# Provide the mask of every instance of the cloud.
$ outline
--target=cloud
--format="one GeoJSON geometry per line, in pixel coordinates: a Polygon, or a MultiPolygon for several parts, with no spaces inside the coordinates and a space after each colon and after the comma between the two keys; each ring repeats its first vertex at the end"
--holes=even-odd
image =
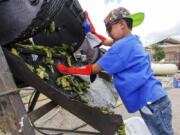
{"type": "Polygon", "coordinates": [[[105,4],[116,3],[120,3],[122,1],[120,0],[104,0],[105,4]]]}
{"type": "Polygon", "coordinates": [[[142,39],[144,46],[148,46],[155,43],[159,42],[167,38],[173,37],[177,39],[177,40],[180,39],[180,22],[177,22],[176,25],[175,25],[172,27],[163,31],[161,31],[153,32],[144,37],[142,37],[142,39]]]}

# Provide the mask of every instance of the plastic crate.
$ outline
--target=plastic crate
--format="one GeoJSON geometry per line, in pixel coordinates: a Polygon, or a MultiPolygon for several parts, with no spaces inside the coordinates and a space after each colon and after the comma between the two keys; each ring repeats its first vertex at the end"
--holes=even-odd
{"type": "Polygon", "coordinates": [[[180,80],[175,78],[173,80],[173,84],[174,88],[180,88],[180,80]]]}

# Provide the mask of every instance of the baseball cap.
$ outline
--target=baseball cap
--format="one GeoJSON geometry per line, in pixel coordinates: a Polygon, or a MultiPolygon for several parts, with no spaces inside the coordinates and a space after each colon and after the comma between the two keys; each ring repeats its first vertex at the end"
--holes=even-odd
{"type": "Polygon", "coordinates": [[[120,20],[123,19],[127,18],[132,19],[132,27],[135,27],[140,25],[140,23],[141,25],[144,19],[144,14],[143,12],[139,12],[134,14],[130,14],[130,13],[127,9],[123,7],[118,7],[120,8],[117,8],[111,11],[110,12],[104,20],[104,22],[106,26],[107,27],[120,20]]]}

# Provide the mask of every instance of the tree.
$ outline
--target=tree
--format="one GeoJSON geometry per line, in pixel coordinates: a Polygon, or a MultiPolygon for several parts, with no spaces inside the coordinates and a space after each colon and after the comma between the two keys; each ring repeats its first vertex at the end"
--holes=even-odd
{"type": "Polygon", "coordinates": [[[162,46],[161,48],[158,44],[154,44],[153,43],[152,48],[154,51],[153,56],[153,58],[155,61],[159,61],[163,59],[164,57],[165,59],[165,53],[163,49],[162,50],[162,46]]]}

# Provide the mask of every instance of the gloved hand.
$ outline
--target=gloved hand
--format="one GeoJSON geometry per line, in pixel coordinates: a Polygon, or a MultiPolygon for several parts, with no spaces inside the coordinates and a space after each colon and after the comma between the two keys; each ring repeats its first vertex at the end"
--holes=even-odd
{"type": "Polygon", "coordinates": [[[85,20],[84,21],[82,26],[85,28],[86,33],[90,32],[93,33],[95,32],[95,30],[94,26],[91,21],[90,19],[87,11],[84,11],[85,20]]]}
{"type": "Polygon", "coordinates": [[[89,22],[87,18],[86,18],[83,23],[82,25],[84,28],[86,33],[91,32],[91,27],[89,22]]]}
{"type": "Polygon", "coordinates": [[[85,75],[89,75],[93,74],[92,70],[93,66],[92,64],[87,65],[81,68],[69,67],[67,67],[62,64],[57,64],[56,66],[59,72],[61,73],[74,74],[85,75]]]}
{"type": "Polygon", "coordinates": [[[106,39],[105,37],[97,33],[93,24],[90,19],[87,11],[84,12],[85,19],[82,26],[85,28],[86,33],[90,32],[97,36],[102,42],[106,39]]]}

